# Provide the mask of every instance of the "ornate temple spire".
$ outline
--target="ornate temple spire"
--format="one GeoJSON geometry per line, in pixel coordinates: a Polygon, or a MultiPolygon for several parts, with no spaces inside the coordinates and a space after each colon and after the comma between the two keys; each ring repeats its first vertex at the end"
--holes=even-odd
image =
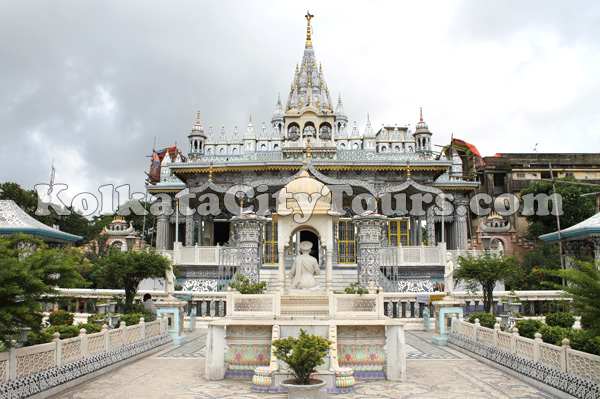
{"type": "Polygon", "coordinates": [[[248,127],[247,128],[244,135],[244,139],[251,139],[255,138],[255,134],[253,129],[252,120],[252,116],[250,115],[248,127]]]}
{"type": "Polygon", "coordinates": [[[368,115],[367,113],[367,120],[366,129],[364,134],[364,138],[365,137],[371,138],[376,136],[371,124],[370,117],[369,113],[368,115]]]}
{"type": "Polygon", "coordinates": [[[354,124],[351,136],[351,138],[355,139],[360,138],[361,138],[360,134],[358,130],[357,122],[355,121],[354,120],[354,124]]]}
{"type": "Polygon", "coordinates": [[[287,103],[285,109],[288,110],[295,109],[299,111],[304,107],[312,106],[323,112],[329,112],[333,107],[327,86],[323,76],[322,68],[315,58],[312,42],[312,34],[310,21],[314,16],[307,12],[307,40],[300,68],[297,64],[287,103]]]}
{"type": "Polygon", "coordinates": [[[305,17],[307,20],[307,30],[306,47],[312,47],[311,34],[312,32],[310,24],[310,20],[315,17],[312,15],[307,10],[307,14],[306,13],[305,17]]]}
{"type": "Polygon", "coordinates": [[[336,116],[340,119],[343,119],[347,121],[347,117],[345,111],[342,101],[341,96],[341,92],[338,97],[338,101],[335,112],[336,116]]]}
{"type": "Polygon", "coordinates": [[[226,135],[226,131],[224,126],[223,124],[219,138],[219,143],[228,143],[228,141],[226,135]]]}
{"type": "Polygon", "coordinates": [[[233,133],[233,137],[231,143],[233,143],[238,144],[242,142],[240,139],[238,132],[238,128],[237,125],[235,125],[233,133]]]}

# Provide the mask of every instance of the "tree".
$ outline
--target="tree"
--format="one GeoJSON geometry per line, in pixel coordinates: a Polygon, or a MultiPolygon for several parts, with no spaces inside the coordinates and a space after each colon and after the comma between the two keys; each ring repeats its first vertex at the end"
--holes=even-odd
{"type": "Polygon", "coordinates": [[[577,262],[576,267],[564,270],[548,270],[544,272],[563,278],[568,283],[564,286],[554,283],[553,288],[565,291],[571,296],[573,300],[571,305],[577,314],[581,316],[581,323],[583,327],[592,331],[596,335],[600,335],[600,271],[594,263],[588,262],[577,262]]]}
{"type": "Polygon", "coordinates": [[[479,285],[482,287],[484,311],[490,313],[493,300],[493,289],[495,288],[497,281],[517,277],[520,273],[519,265],[520,260],[513,256],[504,258],[500,256],[493,256],[486,254],[475,257],[469,254],[465,257],[461,256],[457,258],[460,267],[455,270],[454,274],[454,278],[460,281],[464,281],[470,291],[476,291],[479,285]]]}
{"type": "Polygon", "coordinates": [[[559,270],[561,267],[560,252],[558,246],[544,243],[541,243],[532,250],[526,253],[523,258],[521,265],[522,275],[517,279],[508,279],[507,284],[514,290],[539,290],[552,289],[548,283],[552,283],[561,284],[561,278],[545,272],[545,270],[559,270]]]}
{"type": "MultiPolygon", "coordinates": [[[[585,186],[561,183],[556,183],[556,193],[562,197],[562,215],[560,216],[561,230],[574,225],[592,216],[596,213],[596,197],[592,196],[581,197],[581,194],[598,191],[598,187],[585,186]]],[[[549,215],[544,216],[535,214],[525,217],[529,223],[528,232],[531,237],[537,237],[541,235],[557,231],[556,215],[553,215],[555,207],[553,200],[551,202],[552,210],[549,215]]],[[[554,192],[552,183],[543,181],[534,182],[527,188],[521,191],[521,197],[530,194],[536,195],[541,194],[547,195],[553,197],[554,192]]],[[[570,177],[555,180],[578,182],[578,180],[570,177]]]]}
{"type": "Polygon", "coordinates": [[[99,266],[95,276],[99,288],[125,289],[125,308],[126,312],[130,310],[141,281],[147,278],[164,277],[166,268],[170,265],[169,260],[158,253],[152,247],[151,249],[136,251],[126,251],[114,250],[107,256],[98,260],[99,266]]]}
{"type": "Polygon", "coordinates": [[[46,245],[41,240],[28,237],[23,234],[14,234],[6,238],[0,236],[0,341],[7,347],[11,347],[11,341],[18,332],[26,328],[36,332],[41,331],[41,306],[45,297],[56,293],[55,287],[61,287],[65,288],[84,285],[83,281],[77,270],[77,265],[81,258],[79,253],[73,248],[67,248],[63,250],[53,249],[47,249],[46,245]]]}

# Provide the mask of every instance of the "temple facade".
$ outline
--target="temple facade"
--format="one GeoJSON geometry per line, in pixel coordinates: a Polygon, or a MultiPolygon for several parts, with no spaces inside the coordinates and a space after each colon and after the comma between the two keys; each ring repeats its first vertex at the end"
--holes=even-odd
{"type": "Polygon", "coordinates": [[[333,101],[321,64],[316,60],[310,26],[312,16],[307,14],[306,42],[302,58],[295,68],[286,101],[278,97],[270,124],[254,124],[251,117],[244,131],[205,128],[198,117],[188,136],[189,145],[186,151],[169,149],[154,158],[156,178],[147,185],[147,191],[161,200],[156,229],[158,250],[168,252],[181,270],[179,283],[188,290],[210,290],[222,288],[231,276],[237,273],[268,282],[268,289],[286,286],[287,272],[302,240],[313,242],[312,252],[324,270],[322,286],[340,290],[350,282],[359,281],[365,286],[374,284],[388,291],[429,291],[437,283],[442,282],[446,251],[466,250],[468,245],[468,200],[479,183],[464,179],[461,158],[452,150],[436,153],[432,145],[433,134],[421,113],[415,112],[416,127],[391,125],[372,126],[369,115],[365,126],[360,127],[348,118],[340,95],[333,101]]]}

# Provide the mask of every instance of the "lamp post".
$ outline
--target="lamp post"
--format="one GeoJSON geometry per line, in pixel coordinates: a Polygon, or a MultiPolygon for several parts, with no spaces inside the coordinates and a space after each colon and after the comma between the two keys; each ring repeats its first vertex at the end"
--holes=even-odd
{"type": "Polygon", "coordinates": [[[129,234],[129,235],[125,237],[127,248],[128,251],[132,251],[136,241],[136,236],[132,235],[134,234],[129,234]]]}
{"type": "Polygon", "coordinates": [[[480,238],[482,242],[484,250],[485,250],[486,254],[490,255],[489,254],[491,241],[492,237],[485,235],[480,238]]]}

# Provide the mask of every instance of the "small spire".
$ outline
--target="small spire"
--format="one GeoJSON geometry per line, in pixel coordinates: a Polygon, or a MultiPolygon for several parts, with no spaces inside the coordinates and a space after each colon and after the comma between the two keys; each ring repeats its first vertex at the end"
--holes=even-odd
{"type": "Polygon", "coordinates": [[[319,71],[322,72],[323,70],[322,71],[322,66],[320,62],[319,67],[319,71]]]}
{"type": "Polygon", "coordinates": [[[198,110],[197,117],[197,124],[200,124],[200,110],[198,110]]]}
{"type": "Polygon", "coordinates": [[[249,125],[252,125],[252,115],[250,115],[249,120],[249,125]]]}
{"type": "Polygon", "coordinates": [[[423,119],[422,106],[421,108],[420,106],[420,120],[422,123],[423,119]]]}
{"type": "Polygon", "coordinates": [[[208,175],[209,180],[212,180],[213,170],[213,168],[212,161],[209,168],[209,177],[208,175]]]}
{"type": "Polygon", "coordinates": [[[299,70],[299,66],[297,62],[296,67],[296,72],[300,71],[299,70]]]}
{"type": "Polygon", "coordinates": [[[307,13],[305,16],[305,17],[307,20],[307,30],[306,47],[312,47],[311,34],[311,30],[310,21],[313,17],[314,19],[314,15],[311,15],[308,10],[307,13]]]}
{"type": "Polygon", "coordinates": [[[367,113],[367,123],[370,123],[370,115],[371,114],[367,113]]]}
{"type": "Polygon", "coordinates": [[[407,178],[411,178],[411,174],[410,165],[408,161],[407,162],[407,178]]]}

